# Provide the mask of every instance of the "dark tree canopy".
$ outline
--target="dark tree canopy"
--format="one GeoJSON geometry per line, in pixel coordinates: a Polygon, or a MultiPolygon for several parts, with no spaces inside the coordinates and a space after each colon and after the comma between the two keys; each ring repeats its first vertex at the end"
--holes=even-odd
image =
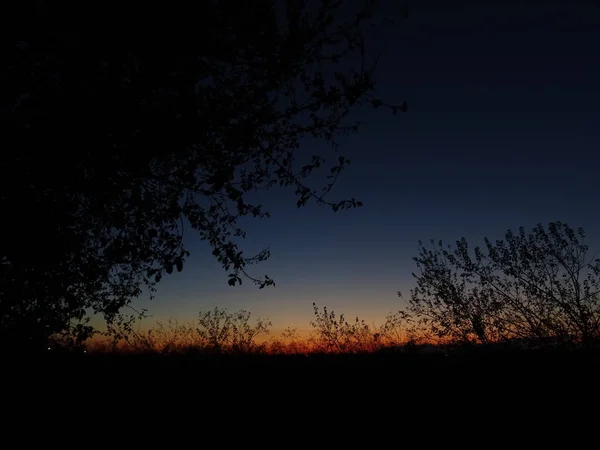
{"type": "Polygon", "coordinates": [[[412,290],[406,313],[420,329],[435,337],[461,342],[495,343],[500,342],[526,342],[538,345],[559,344],[591,346],[600,344],[600,259],[590,256],[583,229],[574,230],[562,222],[552,222],[545,226],[540,224],[527,232],[522,226],[517,232],[507,230],[504,240],[492,241],[486,238],[484,247],[475,247],[471,252],[465,237],[458,241],[454,247],[431,241],[431,247],[422,246],[415,260],[420,271],[415,277],[418,285],[412,290]]]}
{"type": "MultiPolygon", "coordinates": [[[[182,269],[189,253],[183,243],[183,224],[187,224],[209,243],[233,286],[246,276],[261,287],[274,283],[269,277],[255,278],[246,272],[247,265],[269,258],[268,249],[247,258],[238,245],[245,232],[236,223],[240,216],[269,217],[261,205],[249,203],[248,194],[278,186],[295,189],[299,208],[311,201],[339,210],[360,206],[355,199],[333,201],[326,197],[348,160],[335,153],[337,137],[357,130],[359,125],[345,120],[350,111],[363,104],[403,111],[405,105],[392,106],[375,97],[375,56],[367,52],[364,36],[378,11],[374,1],[318,1],[308,8],[303,1],[215,1],[164,8],[111,8],[110,3],[68,2],[17,2],[13,26],[3,41],[0,80],[2,86],[1,111],[4,134],[0,202],[5,219],[0,251],[0,325],[4,339],[26,337],[40,344],[52,333],[72,330],[90,311],[103,314],[109,324],[122,319],[121,312],[145,285],[152,293],[163,274],[182,269]],[[308,154],[299,144],[308,137],[331,143],[332,155],[308,154]],[[306,181],[319,168],[326,170],[325,186],[309,186],[306,181]]],[[[84,337],[91,329],[80,325],[76,334],[84,337]]]]}

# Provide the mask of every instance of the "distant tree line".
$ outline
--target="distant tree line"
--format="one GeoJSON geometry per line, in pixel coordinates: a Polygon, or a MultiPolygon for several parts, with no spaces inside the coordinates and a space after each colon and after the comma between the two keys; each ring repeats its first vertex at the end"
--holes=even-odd
{"type": "Polygon", "coordinates": [[[176,321],[162,322],[147,332],[113,335],[112,345],[132,351],[177,352],[194,350],[212,354],[283,353],[301,354],[313,352],[336,353],[360,353],[392,348],[407,350],[424,343],[442,344],[464,348],[475,345],[520,348],[600,348],[600,259],[590,256],[583,229],[574,230],[562,222],[550,222],[546,228],[541,223],[528,232],[522,227],[515,233],[508,229],[503,240],[492,241],[486,237],[484,248],[476,247],[470,252],[466,239],[459,239],[454,247],[433,241],[430,246],[421,245],[419,253],[414,259],[420,272],[414,275],[416,282],[407,305],[395,313],[390,313],[381,326],[370,325],[357,317],[349,322],[345,316],[313,304],[314,319],[310,322],[312,331],[308,337],[300,338],[296,329],[287,328],[279,338],[264,339],[272,327],[270,320],[258,318],[252,323],[250,311],[242,310],[232,313],[220,308],[200,312],[195,324],[181,324],[176,321]]]}
{"type": "MultiPolygon", "coordinates": [[[[211,310],[200,311],[195,322],[182,323],[176,320],[159,321],[150,329],[143,332],[127,330],[120,334],[113,334],[105,339],[91,344],[91,348],[119,351],[177,353],[194,351],[206,354],[244,354],[263,353],[286,354],[303,354],[316,352],[329,353],[360,353],[376,351],[385,347],[399,346],[405,343],[406,336],[402,333],[400,315],[390,313],[382,326],[369,325],[357,317],[351,322],[347,322],[343,314],[337,316],[334,311],[328,311],[327,307],[319,308],[313,303],[314,320],[310,322],[313,331],[306,337],[301,337],[296,328],[288,327],[278,338],[264,339],[270,333],[273,326],[271,320],[259,318],[252,321],[250,312],[244,309],[233,312],[217,307],[211,310]]],[[[57,348],[61,348],[61,340],[56,341],[57,348]]]]}
{"type": "Polygon", "coordinates": [[[144,337],[136,336],[136,345],[156,349],[159,341],[166,346],[184,347],[189,344],[213,351],[261,351],[302,353],[310,351],[344,353],[368,352],[390,347],[410,347],[420,343],[433,343],[458,346],[495,345],[523,348],[591,348],[600,346],[600,259],[590,256],[583,229],[574,230],[562,222],[551,222],[545,227],[541,223],[528,232],[522,226],[516,233],[508,229],[503,240],[484,239],[485,247],[475,247],[471,252],[465,238],[458,240],[454,247],[433,241],[427,246],[420,245],[419,254],[414,258],[419,272],[415,274],[416,284],[405,307],[389,315],[380,327],[369,325],[357,317],[352,322],[325,307],[321,310],[313,302],[314,318],[310,324],[313,330],[310,337],[300,340],[293,329],[289,329],[278,339],[258,345],[254,338],[268,332],[272,322],[258,319],[254,325],[249,324],[250,313],[243,311],[231,314],[219,309],[200,313],[197,326],[180,327],[171,323],[167,329],[162,325],[144,337]]]}

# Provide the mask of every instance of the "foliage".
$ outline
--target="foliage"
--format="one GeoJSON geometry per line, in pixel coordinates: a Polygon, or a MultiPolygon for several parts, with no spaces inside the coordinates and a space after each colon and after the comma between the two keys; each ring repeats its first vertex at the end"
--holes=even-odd
{"type": "Polygon", "coordinates": [[[258,318],[251,324],[251,312],[244,310],[233,312],[218,308],[200,311],[196,322],[184,323],[171,319],[165,322],[156,321],[156,325],[144,332],[130,328],[130,334],[122,332],[117,335],[105,335],[106,338],[113,337],[112,341],[99,339],[95,339],[89,342],[87,348],[102,352],[113,351],[165,353],[234,354],[264,353],[283,355],[307,355],[311,353],[349,353],[370,352],[392,347],[397,348],[405,345],[408,336],[402,330],[404,319],[401,313],[390,313],[381,327],[366,324],[364,320],[357,319],[353,324],[347,323],[342,315],[338,318],[324,306],[322,313],[313,305],[316,319],[313,325],[317,331],[306,338],[301,338],[296,327],[288,327],[277,337],[257,342],[257,337],[269,335],[272,327],[271,321],[258,318]]]}
{"type": "Polygon", "coordinates": [[[312,351],[312,348],[309,342],[300,338],[297,328],[288,326],[281,334],[279,338],[272,338],[267,344],[266,351],[271,354],[286,354],[297,355],[302,354],[306,355],[312,351]]]}
{"type": "Polygon", "coordinates": [[[130,351],[139,352],[155,352],[162,353],[183,352],[197,348],[201,345],[201,341],[196,331],[194,323],[182,323],[175,319],[170,318],[165,322],[157,320],[154,327],[146,331],[134,330],[131,326],[127,332],[112,333],[106,336],[111,337],[113,350],[126,348],[130,351]]]}
{"type": "Polygon", "coordinates": [[[272,324],[269,320],[257,319],[253,325],[250,322],[251,313],[246,310],[241,310],[231,313],[226,310],[216,307],[212,310],[202,311],[199,313],[196,331],[200,337],[202,347],[218,353],[224,352],[247,353],[258,351],[262,348],[255,341],[256,337],[262,334],[268,334],[272,324]]]}
{"type": "Polygon", "coordinates": [[[187,350],[195,348],[201,344],[201,340],[199,337],[194,323],[182,323],[174,319],[170,319],[165,322],[161,321],[157,321],[155,326],[146,333],[149,339],[150,347],[156,349],[162,353],[171,352],[183,352],[187,350]]]}
{"type": "MultiPolygon", "coordinates": [[[[0,99],[5,144],[0,176],[0,207],[7,218],[0,248],[0,294],[1,338],[8,341],[28,337],[38,345],[55,333],[67,330],[73,321],[85,324],[88,312],[102,314],[108,323],[130,323],[136,316],[123,316],[123,308],[146,288],[151,294],[163,275],[182,270],[189,253],[183,242],[184,230],[191,229],[212,247],[212,253],[229,273],[229,284],[237,285],[245,276],[262,288],[273,284],[271,277],[256,278],[248,274],[246,266],[269,258],[268,247],[251,257],[244,254],[238,241],[246,235],[237,220],[242,217],[268,218],[270,213],[250,198],[256,193],[280,186],[294,189],[299,208],[312,201],[337,211],[362,205],[354,199],[332,201],[326,197],[349,160],[341,155],[307,154],[299,149],[312,138],[337,148],[339,137],[358,130],[359,124],[347,122],[348,115],[362,104],[404,112],[405,105],[391,106],[375,96],[375,58],[369,59],[364,37],[379,9],[373,0],[350,2],[322,0],[314,10],[295,0],[250,2],[204,2],[198,14],[187,14],[184,9],[119,8],[118,14],[109,6],[93,9],[94,24],[70,18],[88,16],[88,3],[34,1],[14,4],[13,24],[4,40],[0,79],[6,89],[0,99]],[[311,186],[320,169],[329,167],[322,189],[311,186]]],[[[70,331],[90,332],[86,327],[70,331]]]]}
{"type": "Polygon", "coordinates": [[[414,275],[418,284],[412,291],[406,313],[423,329],[440,338],[461,342],[475,342],[486,343],[510,340],[544,345],[555,344],[577,344],[588,346],[597,344],[600,337],[600,259],[588,258],[588,246],[583,243],[585,236],[583,229],[574,230],[560,222],[551,222],[546,228],[540,223],[527,234],[522,226],[517,233],[507,230],[504,240],[493,242],[486,238],[484,248],[476,247],[471,254],[465,237],[457,241],[455,248],[431,241],[431,248],[421,247],[418,256],[414,258],[421,273],[414,275]]]}
{"type": "Polygon", "coordinates": [[[379,328],[369,325],[363,320],[356,317],[353,323],[346,321],[344,314],[337,316],[334,311],[328,311],[326,305],[321,312],[314,302],[313,304],[314,320],[310,323],[316,334],[311,341],[317,350],[328,352],[352,353],[373,351],[389,345],[399,345],[401,341],[401,334],[400,329],[403,318],[401,313],[389,314],[384,324],[379,328]]]}

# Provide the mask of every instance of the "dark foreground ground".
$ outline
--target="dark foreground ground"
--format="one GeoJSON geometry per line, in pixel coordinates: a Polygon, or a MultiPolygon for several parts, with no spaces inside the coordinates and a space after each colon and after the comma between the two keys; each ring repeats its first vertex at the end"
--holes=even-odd
{"type": "Polygon", "coordinates": [[[432,387],[452,383],[474,389],[517,385],[534,387],[555,383],[556,389],[572,380],[580,385],[586,382],[600,382],[600,351],[558,351],[554,350],[500,351],[488,351],[475,350],[431,354],[395,352],[351,355],[318,354],[304,355],[277,355],[209,356],[197,354],[93,354],[47,353],[37,357],[23,355],[6,359],[3,373],[16,381],[38,385],[50,381],[67,389],[83,383],[91,387],[96,383],[99,389],[103,386],[107,389],[125,384],[154,389],[166,388],[175,389],[187,385],[205,386],[209,383],[214,386],[252,386],[271,389],[291,389],[305,385],[328,385],[346,389],[379,389],[383,385],[401,385],[407,387],[430,383],[432,387]]]}
{"type": "MultiPolygon", "coordinates": [[[[221,447],[213,441],[271,442],[271,448],[296,448],[296,441],[307,440],[319,449],[326,442],[335,448],[338,439],[354,439],[353,434],[375,429],[361,446],[368,446],[380,436],[400,442],[416,440],[428,449],[432,442],[448,439],[496,448],[507,433],[522,446],[522,433],[554,439],[556,433],[569,435],[569,448],[579,448],[575,438],[596,433],[599,422],[600,360],[598,352],[527,352],[472,352],[447,354],[399,354],[206,357],[187,355],[46,354],[39,358],[24,357],[5,359],[2,368],[4,430],[50,422],[52,433],[71,433],[81,429],[90,438],[119,435],[152,440],[155,432],[180,428],[182,433],[193,433],[209,448],[221,447]],[[285,446],[278,436],[287,436],[285,446]],[[444,434],[449,427],[453,436],[444,434]]],[[[542,441],[534,441],[530,446],[539,447],[542,441]]]]}

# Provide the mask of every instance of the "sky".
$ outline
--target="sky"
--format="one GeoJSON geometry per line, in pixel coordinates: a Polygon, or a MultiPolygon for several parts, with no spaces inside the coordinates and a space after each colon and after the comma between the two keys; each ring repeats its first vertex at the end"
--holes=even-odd
{"type": "MultiPolygon", "coordinates": [[[[486,2],[440,7],[424,2],[410,9],[408,19],[386,29],[370,42],[380,54],[376,93],[392,102],[407,102],[408,112],[396,115],[364,108],[355,115],[366,123],[359,133],[341,141],[340,153],[353,161],[334,188],[332,198],[355,197],[364,203],[363,208],[335,213],[312,204],[298,210],[292,190],[271,190],[263,200],[271,219],[244,221],[248,235],[244,243],[247,255],[269,245],[272,255],[269,261],[250,267],[250,274],[273,277],[277,285],[260,290],[248,281],[235,288],[227,285],[227,274],[211,254],[208,245],[188,231],[184,241],[191,253],[183,271],[163,278],[153,301],[143,296],[132,304],[139,308],[147,308],[152,320],[194,320],[199,310],[218,308],[251,310],[252,315],[272,319],[275,334],[290,325],[303,333],[309,331],[313,304],[381,325],[387,313],[404,307],[397,290],[407,297],[413,285],[418,241],[441,240],[450,244],[464,236],[472,246],[483,243],[483,237],[502,239],[506,230],[557,221],[585,229],[591,249],[600,252],[599,172],[600,166],[600,49],[600,7],[569,2],[532,6],[492,6],[486,2]]],[[[301,152],[319,152],[320,144],[310,143],[301,152]]]]}

